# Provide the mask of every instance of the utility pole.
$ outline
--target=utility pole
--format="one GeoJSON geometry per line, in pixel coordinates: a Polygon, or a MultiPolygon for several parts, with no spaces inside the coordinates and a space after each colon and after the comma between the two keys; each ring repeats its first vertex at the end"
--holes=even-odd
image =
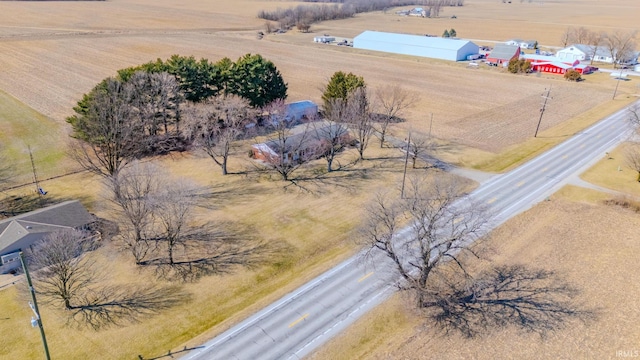
{"type": "Polygon", "coordinates": [[[403,177],[401,189],[401,199],[404,199],[404,194],[405,182],[407,170],[409,153],[410,149],[411,133],[411,131],[409,131],[408,135],[406,151],[406,155],[405,160],[403,177]]]}
{"type": "Polygon", "coordinates": [[[50,356],[45,334],[37,303],[36,299],[35,290],[32,283],[24,257],[22,251],[20,251],[19,255],[28,285],[30,294],[33,302],[29,302],[29,306],[30,306],[35,315],[35,318],[32,317],[32,326],[38,326],[40,331],[41,336],[44,348],[46,359],[50,360],[50,356]]]}
{"type": "Polygon", "coordinates": [[[34,181],[34,183],[36,187],[36,191],[39,197],[43,196],[41,189],[39,185],[39,181],[38,179],[35,165],[34,160],[30,146],[31,145],[28,145],[28,149],[31,163],[34,181]]]}
{"type": "Polygon", "coordinates": [[[614,90],[614,91],[613,95],[612,100],[615,100],[615,95],[616,97],[618,87],[621,79],[623,77],[623,73],[624,69],[621,69],[619,72],[617,79],[616,86],[614,90]]]}
{"type": "Polygon", "coordinates": [[[549,88],[547,91],[546,95],[544,94],[541,96],[545,99],[544,100],[541,110],[540,108],[540,115],[539,119],[534,136],[534,137],[538,137],[537,136],[542,119],[546,106],[547,102],[550,98],[549,94],[550,96],[551,84],[549,88]]]}

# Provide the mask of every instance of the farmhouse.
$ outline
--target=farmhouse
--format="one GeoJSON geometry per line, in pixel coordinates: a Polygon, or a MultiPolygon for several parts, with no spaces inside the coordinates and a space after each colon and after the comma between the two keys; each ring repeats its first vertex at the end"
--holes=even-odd
{"type": "Polygon", "coordinates": [[[335,127],[335,124],[328,124],[314,129],[305,126],[304,130],[296,134],[292,135],[286,139],[284,148],[281,146],[282,142],[274,140],[263,143],[252,145],[252,150],[253,158],[267,163],[278,164],[282,156],[284,163],[295,162],[302,162],[308,160],[320,158],[324,153],[326,147],[330,145],[332,138],[339,138],[342,144],[347,143],[351,141],[351,137],[346,129],[342,127],[335,127]]]}
{"type": "Polygon", "coordinates": [[[67,229],[81,228],[95,221],[94,217],[77,201],[67,201],[61,203],[6,219],[0,221],[0,273],[7,273],[14,270],[20,266],[18,252],[27,249],[37,241],[41,239],[51,232],[67,229]]]}
{"type": "Polygon", "coordinates": [[[596,48],[592,46],[580,44],[574,44],[557,52],[555,56],[564,62],[572,63],[576,60],[585,61],[593,60],[594,61],[612,64],[614,60],[609,51],[601,47],[596,48]]]}
{"type": "Polygon", "coordinates": [[[520,46],[512,45],[498,44],[487,56],[487,63],[494,65],[499,65],[503,63],[507,63],[513,59],[518,59],[520,54],[520,46]]]}
{"type": "Polygon", "coordinates": [[[468,55],[479,53],[479,46],[470,41],[465,40],[402,34],[371,31],[365,31],[354,38],[354,48],[408,55],[455,61],[465,60],[468,55]]]}

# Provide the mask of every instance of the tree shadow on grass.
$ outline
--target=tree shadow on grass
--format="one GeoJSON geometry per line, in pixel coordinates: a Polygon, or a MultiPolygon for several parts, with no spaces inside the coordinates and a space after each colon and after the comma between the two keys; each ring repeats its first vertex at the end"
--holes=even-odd
{"type": "Polygon", "coordinates": [[[433,319],[438,326],[447,333],[456,331],[469,338],[485,333],[491,329],[513,326],[529,332],[534,332],[543,336],[547,333],[561,328],[569,321],[574,319],[585,321],[595,318],[596,310],[584,308],[577,300],[579,291],[564,281],[553,271],[527,268],[521,265],[496,267],[473,280],[450,282],[444,285],[427,305],[426,310],[429,318],[433,319]]]}
{"type": "MultiPolygon", "coordinates": [[[[175,251],[173,261],[163,255],[143,261],[140,265],[147,266],[152,266],[156,275],[160,278],[173,281],[191,282],[196,281],[203,276],[228,274],[241,267],[252,268],[266,264],[288,250],[283,243],[266,242],[257,238],[257,232],[253,228],[231,223],[207,223],[186,234],[187,240],[175,251]]],[[[165,254],[166,250],[159,253],[165,254]]]]}
{"type": "Polygon", "coordinates": [[[74,324],[79,327],[87,326],[97,330],[113,326],[119,326],[140,321],[143,318],[188,301],[191,297],[178,286],[140,285],[120,286],[103,287],[89,292],[81,297],[78,302],[80,305],[72,307],[69,311],[68,324],[74,324]]]}

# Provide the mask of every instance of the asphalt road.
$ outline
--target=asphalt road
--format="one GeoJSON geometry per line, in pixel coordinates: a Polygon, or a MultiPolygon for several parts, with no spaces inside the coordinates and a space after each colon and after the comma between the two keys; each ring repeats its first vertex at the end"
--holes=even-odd
{"type": "MultiPolygon", "coordinates": [[[[186,355],[183,359],[239,359],[243,360],[266,359],[297,359],[307,355],[352,323],[359,317],[383,301],[396,290],[394,285],[398,278],[390,261],[379,251],[365,259],[359,254],[332,269],[186,355]]],[[[497,226],[548,197],[575,176],[602,158],[629,135],[631,130],[626,109],[610,116],[512,171],[493,177],[468,195],[474,201],[487,205],[494,215],[493,227],[497,226]]]]}

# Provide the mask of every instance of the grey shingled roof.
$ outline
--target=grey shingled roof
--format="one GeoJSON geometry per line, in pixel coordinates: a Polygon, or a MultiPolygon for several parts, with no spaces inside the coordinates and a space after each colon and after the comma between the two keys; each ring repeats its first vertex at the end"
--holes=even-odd
{"type": "Polygon", "coordinates": [[[0,255],[10,253],[29,246],[50,232],[67,228],[76,228],[90,223],[95,220],[78,201],[68,201],[2,220],[0,220],[0,255]]]}
{"type": "Polygon", "coordinates": [[[508,60],[518,53],[519,46],[510,45],[502,44],[497,44],[491,52],[486,58],[492,58],[503,60],[508,60]]]}

